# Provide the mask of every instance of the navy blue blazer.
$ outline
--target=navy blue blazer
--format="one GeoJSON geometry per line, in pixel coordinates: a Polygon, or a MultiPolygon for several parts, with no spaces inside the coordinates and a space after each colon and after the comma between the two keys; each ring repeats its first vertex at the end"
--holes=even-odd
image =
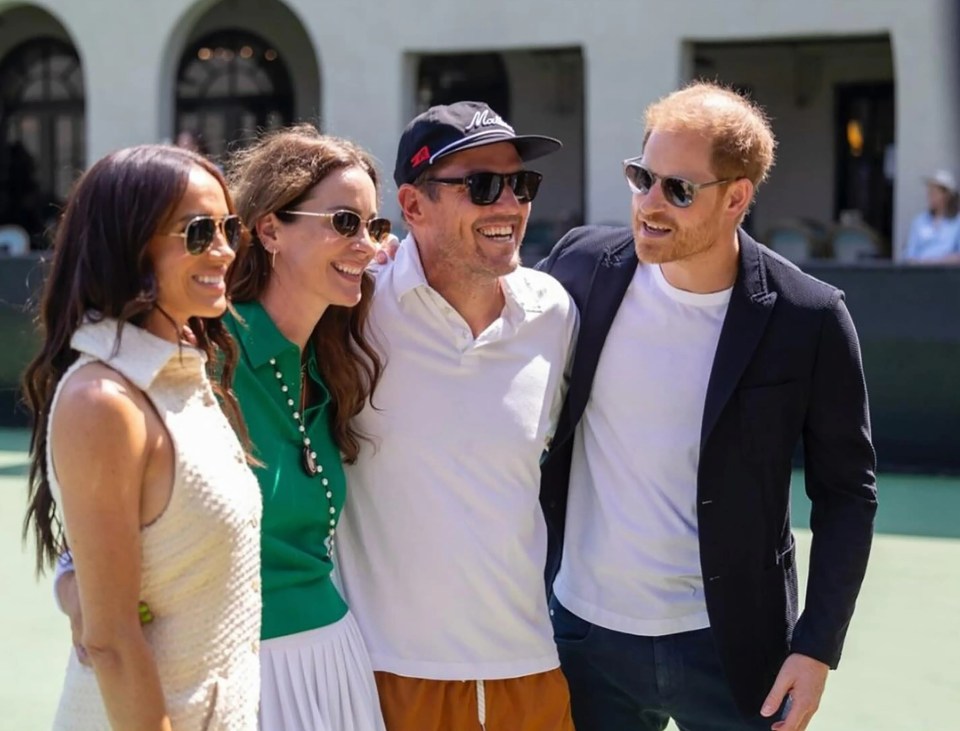
{"type": "MultiPolygon", "coordinates": [[[[858,340],[841,291],[810,276],[740,231],[739,270],[723,325],[705,399],[697,487],[698,530],[707,609],[725,672],[741,713],[755,717],[788,652],[802,653],[836,668],[866,567],[876,511],[875,461],[858,340]],[[807,493],[812,501],[811,524],[813,535],[805,610],[798,618],[797,580],[790,520],[791,457],[802,439],[807,493]]],[[[587,404],[597,364],[609,329],[637,266],[632,233],[628,228],[584,227],[569,232],[538,267],[564,284],[581,311],[580,333],[572,367],[569,390],[553,442],[543,464],[541,498],[549,530],[548,591],[561,561],[571,454],[575,430],[587,404]]]]}

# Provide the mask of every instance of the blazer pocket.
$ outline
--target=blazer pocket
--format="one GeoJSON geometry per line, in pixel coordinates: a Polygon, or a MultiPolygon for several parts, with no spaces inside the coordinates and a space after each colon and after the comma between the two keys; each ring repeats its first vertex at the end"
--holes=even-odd
{"type": "Polygon", "coordinates": [[[776,551],[776,564],[764,570],[761,586],[764,607],[763,612],[763,620],[770,661],[779,667],[788,650],[798,615],[798,601],[797,580],[795,560],[796,544],[791,536],[788,546],[776,551]]]}
{"type": "Polygon", "coordinates": [[[761,461],[766,461],[772,457],[789,459],[801,434],[805,410],[803,382],[798,380],[773,384],[739,388],[738,393],[744,449],[747,455],[761,461]]]}

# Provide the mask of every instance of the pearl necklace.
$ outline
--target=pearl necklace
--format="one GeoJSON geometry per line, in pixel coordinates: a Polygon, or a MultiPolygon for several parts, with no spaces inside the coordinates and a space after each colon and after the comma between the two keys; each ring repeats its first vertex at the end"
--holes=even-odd
{"type": "MultiPolygon", "coordinates": [[[[283,381],[283,376],[277,364],[276,358],[272,358],[268,361],[274,369],[275,374],[287,404],[291,409],[292,417],[297,423],[303,446],[302,457],[302,467],[309,477],[314,477],[323,473],[323,466],[317,460],[317,454],[312,448],[310,439],[307,435],[304,423],[300,412],[296,409],[294,401],[289,392],[289,387],[283,381]]],[[[336,508],[333,501],[333,493],[329,485],[329,481],[325,476],[321,476],[321,484],[324,488],[329,508],[328,553],[332,555],[337,521],[336,508]]]]}

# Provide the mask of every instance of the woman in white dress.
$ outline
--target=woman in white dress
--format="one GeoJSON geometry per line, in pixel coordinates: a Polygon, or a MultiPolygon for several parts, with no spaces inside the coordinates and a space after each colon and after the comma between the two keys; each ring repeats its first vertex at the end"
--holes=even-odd
{"type": "Polygon", "coordinates": [[[41,300],[42,349],[25,373],[24,389],[35,418],[31,448],[30,503],[25,526],[36,535],[40,569],[69,546],[74,561],[88,665],[72,651],[54,728],[81,731],[132,729],[139,731],[253,731],[257,726],[260,614],[259,568],[260,494],[234,427],[243,427],[234,398],[221,384],[229,382],[237,352],[220,318],[227,308],[225,276],[245,235],[219,169],[199,155],[173,147],[150,145],[121,150],[99,161],[81,178],[71,195],[57,232],[52,263],[41,300]],[[153,621],[141,625],[140,600],[149,604],[153,621]],[[217,379],[207,377],[210,363],[217,363],[217,379]]]}

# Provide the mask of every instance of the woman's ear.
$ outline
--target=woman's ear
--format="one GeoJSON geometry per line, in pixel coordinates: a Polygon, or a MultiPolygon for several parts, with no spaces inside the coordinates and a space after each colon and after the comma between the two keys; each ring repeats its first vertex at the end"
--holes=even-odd
{"type": "Polygon", "coordinates": [[[263,246],[272,252],[276,249],[278,236],[278,220],[274,214],[271,213],[261,217],[256,223],[255,230],[257,237],[263,246]]]}

